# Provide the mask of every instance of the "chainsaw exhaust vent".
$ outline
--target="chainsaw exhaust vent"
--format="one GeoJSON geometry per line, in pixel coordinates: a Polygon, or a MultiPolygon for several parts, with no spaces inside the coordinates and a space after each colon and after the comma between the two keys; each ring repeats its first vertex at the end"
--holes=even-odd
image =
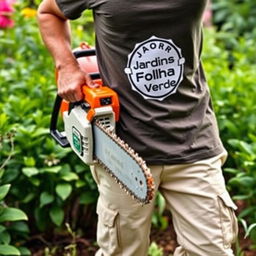
{"type": "Polygon", "coordinates": [[[109,116],[102,116],[104,117],[99,117],[98,120],[104,127],[109,128],[112,126],[111,119],[111,117],[109,116]]]}

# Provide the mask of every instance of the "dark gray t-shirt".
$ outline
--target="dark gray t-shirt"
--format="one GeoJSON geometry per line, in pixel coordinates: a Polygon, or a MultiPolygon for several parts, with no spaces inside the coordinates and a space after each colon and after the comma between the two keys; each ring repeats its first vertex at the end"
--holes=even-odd
{"type": "Polygon", "coordinates": [[[121,118],[117,125],[117,134],[134,148],[149,164],[168,164],[192,162],[214,156],[220,153],[224,150],[220,140],[215,116],[213,112],[209,92],[200,60],[202,44],[202,34],[201,19],[207,0],[163,0],[159,1],[151,0],[63,0],[55,0],[67,18],[72,19],[78,18],[85,9],[92,9],[94,14],[98,63],[104,83],[118,92],[121,105],[121,118]]]}

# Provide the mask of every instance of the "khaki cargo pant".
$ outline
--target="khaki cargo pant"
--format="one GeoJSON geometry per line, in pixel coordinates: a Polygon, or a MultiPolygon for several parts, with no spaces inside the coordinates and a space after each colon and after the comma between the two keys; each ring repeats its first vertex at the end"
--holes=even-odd
{"type": "MultiPolygon", "coordinates": [[[[221,169],[221,166],[226,157],[226,153],[218,156],[191,164],[170,165],[150,166],[155,182],[156,186],[165,198],[168,209],[171,211],[178,242],[180,246],[174,251],[174,256],[234,256],[230,245],[235,241],[237,234],[237,223],[234,211],[236,207],[225,188],[225,184],[221,169]]],[[[91,168],[93,176],[98,185],[100,194],[97,206],[98,220],[97,237],[97,241],[100,248],[95,256],[146,256],[149,244],[149,240],[152,211],[154,207],[154,201],[144,207],[137,203],[126,194],[101,167],[97,165],[91,168]]]]}

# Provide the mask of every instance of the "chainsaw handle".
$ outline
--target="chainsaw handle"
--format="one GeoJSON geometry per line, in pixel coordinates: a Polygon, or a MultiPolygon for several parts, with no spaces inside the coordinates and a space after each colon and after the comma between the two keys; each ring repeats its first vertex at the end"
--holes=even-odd
{"type": "Polygon", "coordinates": [[[58,131],[57,126],[58,118],[61,105],[62,101],[62,98],[57,94],[56,98],[55,99],[54,107],[52,113],[50,125],[50,133],[51,135],[55,140],[57,142],[63,147],[69,147],[70,145],[67,139],[67,137],[60,132],[58,131]]]}
{"type": "MultiPolygon", "coordinates": [[[[61,133],[57,128],[58,119],[61,106],[62,102],[62,98],[57,94],[55,100],[54,107],[52,113],[50,125],[50,133],[51,135],[59,145],[60,144],[63,148],[71,146],[66,136],[61,133]]],[[[95,56],[96,54],[96,50],[94,49],[84,49],[80,50],[77,50],[73,51],[73,55],[74,55],[76,59],[79,58],[84,57],[95,56]]],[[[100,74],[96,72],[97,73],[91,73],[89,74],[92,80],[95,80],[100,79],[100,74]]]]}
{"type": "Polygon", "coordinates": [[[96,50],[94,49],[80,49],[82,50],[77,50],[73,51],[73,56],[74,54],[75,58],[85,57],[94,56],[96,55],[96,50]]]}
{"type": "MultiPolygon", "coordinates": [[[[91,49],[85,48],[87,49],[81,49],[73,51],[73,54],[76,59],[83,57],[97,56],[96,55],[96,51],[95,49],[91,49]]],[[[91,73],[89,74],[92,80],[100,79],[101,78],[99,72],[94,72],[96,73],[91,73]]]]}

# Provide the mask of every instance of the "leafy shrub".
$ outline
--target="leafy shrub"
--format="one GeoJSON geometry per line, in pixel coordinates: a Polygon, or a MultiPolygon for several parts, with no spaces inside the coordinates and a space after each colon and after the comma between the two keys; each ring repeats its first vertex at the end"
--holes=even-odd
{"type": "Polygon", "coordinates": [[[239,35],[244,35],[255,38],[256,34],[256,30],[255,26],[256,20],[256,9],[255,0],[243,0],[245,1],[237,0],[212,0],[213,4],[212,4],[214,12],[214,21],[222,30],[227,31],[232,31],[239,35]]]}
{"type": "Polygon", "coordinates": [[[13,143],[13,137],[14,135],[12,127],[6,123],[8,117],[4,114],[0,114],[0,128],[1,132],[0,137],[0,151],[8,149],[9,153],[6,158],[1,157],[0,160],[0,255],[31,255],[27,248],[21,246],[20,245],[18,249],[15,245],[18,241],[21,245],[26,240],[28,233],[28,227],[26,223],[21,222],[28,219],[26,214],[22,211],[8,204],[5,199],[10,189],[11,185],[7,183],[3,182],[2,177],[4,173],[4,168],[8,163],[12,157],[14,148],[13,143]],[[5,132],[10,129],[12,132],[5,132]]]}
{"type": "MultiPolygon", "coordinates": [[[[5,136],[15,130],[13,137],[13,151],[8,143],[4,145],[0,152],[1,159],[8,159],[1,170],[2,184],[13,184],[6,199],[9,204],[15,205],[24,211],[29,218],[29,225],[32,233],[47,229],[49,235],[56,226],[63,227],[64,222],[71,222],[72,228],[79,222],[82,212],[82,205],[95,204],[97,197],[97,189],[89,171],[89,167],[84,165],[69,149],[63,149],[52,140],[49,134],[49,123],[56,92],[56,86],[54,80],[54,68],[52,60],[42,43],[36,22],[35,17],[25,17],[21,15],[21,10],[25,3],[16,4],[16,26],[12,29],[0,31],[0,41],[1,45],[0,52],[0,82],[1,86],[0,103],[1,114],[0,116],[1,136],[5,136]],[[74,209],[78,209],[76,213],[74,209]]],[[[73,32],[77,34],[77,40],[83,35],[77,22],[73,32]]],[[[88,39],[93,37],[87,34],[88,39]]]]}
{"type": "Polygon", "coordinates": [[[28,234],[28,229],[27,224],[20,221],[27,220],[26,214],[22,211],[14,207],[10,207],[3,201],[5,197],[9,191],[11,184],[0,185],[0,255],[31,255],[28,249],[24,247],[16,247],[13,243],[12,238],[15,238],[15,243],[19,242],[23,244],[26,239],[28,234]]]}
{"type": "MultiPolygon", "coordinates": [[[[255,189],[256,183],[256,138],[255,134],[256,122],[256,106],[255,73],[256,63],[252,53],[255,51],[253,40],[246,40],[242,37],[235,40],[234,49],[232,52],[226,50],[226,44],[222,39],[231,36],[226,32],[222,32],[216,33],[213,29],[206,32],[204,55],[204,64],[211,89],[215,108],[219,124],[221,137],[229,153],[229,159],[225,166],[225,170],[228,181],[228,187],[233,195],[235,200],[243,200],[246,204],[246,208],[241,211],[238,217],[241,221],[244,217],[249,223],[247,230],[256,223],[256,193],[255,189]],[[232,59],[232,65],[230,65],[230,59],[232,59]]],[[[255,230],[250,229],[251,238],[256,239],[256,235],[255,230]]]]}

